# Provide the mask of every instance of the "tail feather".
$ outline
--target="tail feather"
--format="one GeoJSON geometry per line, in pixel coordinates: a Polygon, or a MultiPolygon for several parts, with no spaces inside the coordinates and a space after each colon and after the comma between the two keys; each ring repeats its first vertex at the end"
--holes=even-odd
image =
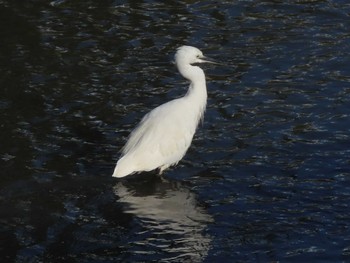
{"type": "Polygon", "coordinates": [[[122,157],[117,163],[112,176],[115,177],[119,178],[124,177],[131,174],[136,172],[135,168],[129,163],[122,157]]]}

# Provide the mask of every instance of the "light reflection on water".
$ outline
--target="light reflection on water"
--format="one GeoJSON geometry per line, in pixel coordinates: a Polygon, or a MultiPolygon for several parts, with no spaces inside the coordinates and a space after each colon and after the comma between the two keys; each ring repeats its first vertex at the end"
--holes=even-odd
{"type": "Polygon", "coordinates": [[[134,184],[122,182],[117,183],[114,190],[123,208],[123,212],[134,216],[133,221],[134,227],[137,231],[131,234],[131,238],[128,238],[123,245],[126,249],[130,248],[128,261],[133,261],[142,255],[144,260],[153,260],[157,259],[158,262],[184,261],[195,262],[202,262],[207,255],[209,250],[211,241],[210,237],[206,232],[207,224],[213,222],[211,216],[201,207],[197,204],[196,195],[178,182],[174,182],[157,178],[152,181],[152,185],[138,183],[136,188],[134,184]]]}
{"type": "Polygon", "coordinates": [[[116,262],[129,259],[133,261],[176,261],[180,259],[211,262],[241,261],[246,262],[263,261],[311,262],[315,260],[349,262],[349,218],[350,80],[349,60],[350,5],[344,1],[220,1],[137,2],[133,1],[30,1],[23,2],[0,0],[0,61],[0,111],[0,160],[1,262],[28,261],[116,262]],[[130,131],[146,112],[158,105],[185,93],[187,85],[171,63],[175,49],[184,43],[199,47],[205,54],[223,62],[222,67],[205,67],[208,83],[208,105],[204,120],[185,159],[175,168],[168,171],[163,182],[155,175],[140,175],[119,182],[110,177],[121,147],[130,131]]]}

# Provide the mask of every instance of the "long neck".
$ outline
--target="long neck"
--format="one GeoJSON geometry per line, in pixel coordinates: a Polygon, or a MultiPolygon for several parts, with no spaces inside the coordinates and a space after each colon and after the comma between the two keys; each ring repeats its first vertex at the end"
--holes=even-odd
{"type": "Polygon", "coordinates": [[[190,80],[191,82],[186,96],[190,96],[197,100],[201,100],[203,102],[201,103],[206,103],[207,97],[207,92],[205,76],[203,71],[198,67],[196,67],[198,70],[198,74],[194,80],[190,80]]]}
{"type": "Polygon", "coordinates": [[[207,96],[206,83],[204,71],[199,67],[190,65],[189,64],[178,68],[179,71],[184,78],[188,79],[191,83],[188,91],[188,95],[195,93],[196,96],[203,97],[205,100],[207,96]]]}
{"type": "Polygon", "coordinates": [[[187,79],[191,82],[187,94],[184,96],[189,100],[190,100],[193,106],[193,111],[197,112],[198,120],[202,118],[205,110],[207,99],[207,93],[205,75],[202,69],[196,66],[187,65],[179,68],[180,73],[187,79]]]}

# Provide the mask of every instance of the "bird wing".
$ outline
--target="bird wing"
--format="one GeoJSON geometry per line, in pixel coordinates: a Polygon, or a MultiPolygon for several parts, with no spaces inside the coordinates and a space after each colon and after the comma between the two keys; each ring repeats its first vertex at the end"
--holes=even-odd
{"type": "Polygon", "coordinates": [[[132,153],[136,156],[143,156],[137,159],[140,160],[151,160],[159,164],[169,163],[169,164],[178,162],[186,152],[192,140],[197,124],[191,117],[191,114],[187,112],[189,109],[189,105],[183,99],[177,99],[162,105],[156,108],[146,115],[144,117],[134,131],[131,133],[127,143],[123,149],[123,154],[126,155],[132,153]]]}

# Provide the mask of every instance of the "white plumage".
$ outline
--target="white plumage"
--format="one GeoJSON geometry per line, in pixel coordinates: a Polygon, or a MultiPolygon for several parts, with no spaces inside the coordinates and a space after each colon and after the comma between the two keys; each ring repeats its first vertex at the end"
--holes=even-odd
{"type": "Polygon", "coordinates": [[[178,69],[182,76],[190,81],[190,85],[188,91],[185,96],[168,102],[157,107],[143,117],[140,123],[130,135],[128,140],[122,151],[122,155],[116,165],[113,175],[113,177],[123,177],[138,172],[149,171],[160,168],[160,174],[171,165],[175,165],[182,159],[190,145],[198,124],[204,113],[207,99],[207,95],[205,75],[202,69],[191,64],[207,62],[213,63],[204,59],[203,53],[199,49],[189,46],[183,46],[178,48],[174,58],[178,69]]]}

